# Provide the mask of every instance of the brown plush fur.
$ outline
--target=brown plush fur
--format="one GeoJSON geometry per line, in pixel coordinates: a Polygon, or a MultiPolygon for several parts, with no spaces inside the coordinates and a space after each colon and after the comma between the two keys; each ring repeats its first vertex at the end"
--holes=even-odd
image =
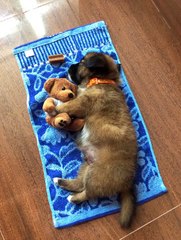
{"type": "Polygon", "coordinates": [[[84,125],[84,119],[72,118],[66,113],[61,113],[57,114],[55,107],[56,107],[55,99],[60,101],[61,102],[65,102],[69,101],[73,99],[77,96],[77,86],[66,79],[64,78],[50,78],[45,82],[44,87],[47,92],[48,92],[50,97],[47,98],[44,103],[42,109],[47,113],[46,120],[47,123],[56,128],[74,132],[78,131],[82,129],[84,125]]]}
{"type": "MultiPolygon", "coordinates": [[[[133,183],[135,174],[137,147],[135,133],[122,92],[116,86],[109,84],[99,84],[85,89],[80,93],[76,99],[57,107],[57,112],[65,112],[76,117],[85,119],[85,125],[77,140],[78,147],[85,153],[85,163],[81,166],[78,177],[74,180],[56,179],[56,181],[61,187],[74,192],[70,199],[73,202],[78,203],[89,199],[114,195],[120,192],[122,206],[120,222],[123,227],[128,227],[131,221],[134,209],[133,183]]],[[[80,87],[84,88],[90,79],[94,77],[105,79],[111,79],[118,83],[119,81],[119,72],[116,65],[111,57],[103,54],[93,53],[88,53],[79,64],[75,65],[70,68],[70,74],[76,82],[80,83],[80,87]]]]}
{"type": "Polygon", "coordinates": [[[63,102],[66,102],[76,97],[77,93],[77,88],[74,84],[70,83],[67,79],[63,78],[51,78],[47,80],[44,85],[45,90],[49,93],[51,97],[58,99],[63,102]],[[72,94],[72,96],[70,99],[69,94],[72,94]]]}

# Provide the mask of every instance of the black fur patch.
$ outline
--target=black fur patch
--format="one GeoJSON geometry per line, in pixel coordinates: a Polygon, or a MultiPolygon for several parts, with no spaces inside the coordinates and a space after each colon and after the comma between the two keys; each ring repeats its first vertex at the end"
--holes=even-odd
{"type": "Polygon", "coordinates": [[[71,65],[68,71],[68,73],[69,73],[71,78],[75,83],[79,85],[81,82],[78,76],[77,77],[78,66],[79,68],[79,63],[71,65]]]}
{"type": "Polygon", "coordinates": [[[85,66],[90,69],[95,68],[105,68],[107,66],[107,62],[104,56],[104,55],[98,53],[90,57],[86,60],[85,61],[85,66]]]}

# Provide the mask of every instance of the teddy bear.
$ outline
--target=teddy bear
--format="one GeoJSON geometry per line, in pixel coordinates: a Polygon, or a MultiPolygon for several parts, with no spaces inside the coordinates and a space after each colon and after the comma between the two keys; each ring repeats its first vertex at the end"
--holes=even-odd
{"type": "Polygon", "coordinates": [[[84,125],[84,120],[82,119],[74,118],[70,116],[66,113],[57,113],[55,108],[57,106],[75,98],[77,95],[77,86],[72,83],[65,78],[51,78],[46,81],[44,85],[44,89],[48,92],[50,97],[47,98],[44,103],[42,108],[47,114],[46,118],[46,122],[52,126],[59,129],[63,129],[69,131],[74,132],[78,131],[82,129],[84,125]]]}

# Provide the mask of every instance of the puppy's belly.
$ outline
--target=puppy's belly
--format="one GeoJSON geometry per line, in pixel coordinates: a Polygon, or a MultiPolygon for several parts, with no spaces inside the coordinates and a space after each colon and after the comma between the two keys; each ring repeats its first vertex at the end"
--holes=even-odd
{"type": "Polygon", "coordinates": [[[86,125],[87,124],[85,124],[83,129],[79,137],[79,144],[78,144],[80,149],[83,153],[86,161],[87,161],[88,164],[92,164],[96,159],[96,148],[93,146],[92,145],[89,141],[90,132],[86,125]]]}
{"type": "Polygon", "coordinates": [[[88,145],[86,146],[82,146],[80,149],[84,155],[85,159],[85,162],[86,160],[88,164],[92,164],[96,159],[96,151],[95,147],[91,146],[92,145],[88,145]]]}

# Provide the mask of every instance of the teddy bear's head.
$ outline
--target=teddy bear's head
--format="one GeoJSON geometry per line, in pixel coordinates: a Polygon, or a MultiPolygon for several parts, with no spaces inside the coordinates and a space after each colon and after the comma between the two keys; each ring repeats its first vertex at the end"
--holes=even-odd
{"type": "Polygon", "coordinates": [[[50,96],[63,102],[65,102],[71,100],[75,98],[77,94],[77,86],[70,82],[65,78],[51,78],[47,80],[44,85],[44,89],[48,92],[50,96]]]}

